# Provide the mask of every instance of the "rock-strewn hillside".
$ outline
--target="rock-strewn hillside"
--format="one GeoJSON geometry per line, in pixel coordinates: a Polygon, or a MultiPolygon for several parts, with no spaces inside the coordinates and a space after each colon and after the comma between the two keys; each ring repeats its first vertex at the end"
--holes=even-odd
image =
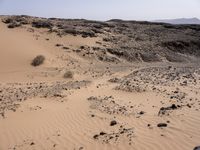
{"type": "Polygon", "coordinates": [[[196,61],[200,55],[200,25],[175,25],[160,23],[141,22],[135,21],[127,21],[119,20],[115,19],[104,22],[97,21],[64,19],[48,18],[50,19],[25,16],[11,16],[7,17],[3,17],[2,21],[7,24],[8,24],[8,28],[14,28],[22,26],[29,25],[36,28],[48,28],[50,33],[54,32],[59,36],[64,36],[69,34],[75,36],[80,35],[85,38],[90,37],[102,37],[104,42],[99,44],[101,48],[97,48],[96,50],[106,52],[131,62],[141,62],[139,61],[150,62],[164,61],[175,62],[185,62],[196,61]]]}

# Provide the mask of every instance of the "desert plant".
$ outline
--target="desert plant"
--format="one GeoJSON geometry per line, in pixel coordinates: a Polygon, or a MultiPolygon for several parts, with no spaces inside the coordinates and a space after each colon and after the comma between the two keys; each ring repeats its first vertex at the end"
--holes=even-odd
{"type": "Polygon", "coordinates": [[[73,78],[73,73],[70,71],[66,71],[63,76],[65,78],[73,78]]]}
{"type": "Polygon", "coordinates": [[[45,57],[43,55],[39,55],[35,57],[32,61],[31,65],[36,67],[37,66],[38,66],[44,63],[45,57]]]}

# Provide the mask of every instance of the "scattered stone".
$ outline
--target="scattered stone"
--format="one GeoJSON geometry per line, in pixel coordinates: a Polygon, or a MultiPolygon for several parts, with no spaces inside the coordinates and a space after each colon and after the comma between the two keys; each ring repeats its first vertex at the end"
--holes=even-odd
{"type": "Polygon", "coordinates": [[[200,146],[198,146],[193,149],[194,150],[200,150],[200,146]]]}
{"type": "Polygon", "coordinates": [[[65,47],[64,45],[63,49],[68,50],[69,48],[70,47],[65,47]]]}
{"type": "MultiPolygon", "coordinates": [[[[74,81],[62,82],[64,81],[51,82],[45,83],[47,82],[35,83],[11,83],[3,85],[0,85],[0,88],[2,92],[0,92],[0,98],[4,100],[2,101],[0,101],[0,117],[2,116],[4,119],[6,111],[16,111],[20,106],[19,102],[22,102],[28,99],[35,98],[35,97],[46,98],[51,98],[56,96],[60,96],[56,98],[62,99],[68,95],[61,94],[62,92],[63,91],[67,89],[69,90],[73,89],[77,89],[81,87],[84,87],[90,83],[89,81],[83,81],[74,81]]],[[[39,106],[35,107],[34,106],[33,110],[38,109],[43,109],[39,106]]]]}
{"type": "Polygon", "coordinates": [[[100,132],[100,135],[105,135],[107,133],[103,132],[100,132]]]}
{"type": "Polygon", "coordinates": [[[172,104],[172,105],[168,107],[164,107],[160,108],[159,112],[158,113],[159,116],[164,115],[169,111],[171,110],[175,110],[178,109],[178,106],[174,104],[172,104]]]}
{"type": "Polygon", "coordinates": [[[36,144],[33,142],[30,143],[31,146],[36,144]]]}
{"type": "Polygon", "coordinates": [[[167,127],[167,124],[165,123],[160,123],[156,126],[162,128],[163,127],[167,127]]]}
{"type": "Polygon", "coordinates": [[[134,114],[132,109],[127,105],[121,105],[116,102],[112,96],[107,96],[103,98],[99,97],[92,97],[94,96],[90,97],[89,96],[88,100],[91,103],[90,108],[99,110],[100,111],[104,113],[111,114],[109,115],[113,114],[120,115],[129,116],[134,114]]]}
{"type": "Polygon", "coordinates": [[[114,120],[110,122],[110,126],[115,126],[117,123],[118,122],[114,120]]]}
{"type": "Polygon", "coordinates": [[[96,135],[93,136],[94,139],[96,139],[100,136],[96,134],[96,135]]]}
{"type": "Polygon", "coordinates": [[[99,140],[103,142],[104,143],[108,143],[113,141],[114,142],[118,141],[120,138],[121,137],[126,137],[127,139],[127,141],[131,142],[133,137],[134,137],[133,132],[134,134],[133,129],[134,128],[127,128],[129,129],[121,127],[120,127],[118,131],[109,133],[102,132],[99,134],[94,135],[93,137],[95,140],[99,140]]]}
{"type": "Polygon", "coordinates": [[[59,47],[64,46],[61,44],[57,44],[54,46],[59,47]]]}
{"type": "Polygon", "coordinates": [[[189,104],[186,105],[188,106],[186,107],[191,108],[191,105],[189,104]]]}
{"type": "Polygon", "coordinates": [[[139,114],[142,115],[146,112],[143,111],[140,111],[139,114]]]}

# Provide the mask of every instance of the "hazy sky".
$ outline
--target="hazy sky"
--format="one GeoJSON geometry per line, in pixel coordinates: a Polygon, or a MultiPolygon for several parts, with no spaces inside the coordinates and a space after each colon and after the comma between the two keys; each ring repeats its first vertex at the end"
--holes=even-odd
{"type": "Polygon", "coordinates": [[[110,19],[115,18],[130,20],[147,20],[162,19],[179,18],[186,17],[184,18],[196,17],[200,18],[200,0],[0,0],[0,15],[11,14],[9,15],[17,14],[21,14],[37,16],[50,17],[75,18],[81,18],[101,20],[106,20],[110,19]]]}

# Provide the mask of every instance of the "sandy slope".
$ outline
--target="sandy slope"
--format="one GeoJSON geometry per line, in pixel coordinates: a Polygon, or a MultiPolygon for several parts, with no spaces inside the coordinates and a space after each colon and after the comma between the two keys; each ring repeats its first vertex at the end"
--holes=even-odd
{"type": "MultiPolygon", "coordinates": [[[[150,91],[142,92],[127,92],[113,89],[119,84],[107,82],[108,80],[115,77],[120,78],[130,74],[133,70],[145,67],[149,68],[147,64],[138,64],[132,65],[125,61],[119,65],[110,63],[101,62],[93,58],[84,58],[72,51],[83,45],[96,46],[96,41],[101,41],[101,38],[87,38],[67,36],[61,38],[53,34],[47,34],[43,29],[34,29],[34,32],[27,28],[8,29],[4,24],[0,23],[0,67],[1,71],[0,76],[0,88],[4,93],[7,86],[15,93],[16,89],[20,87],[25,90],[25,85],[11,85],[7,83],[37,83],[44,82],[47,84],[58,81],[62,82],[87,80],[92,82],[85,86],[75,89],[62,90],[63,97],[51,96],[52,97],[35,96],[29,97],[24,101],[15,103],[20,105],[13,109],[14,111],[9,110],[5,112],[5,116],[0,118],[0,150],[14,149],[19,150],[45,150],[56,149],[60,150],[85,149],[92,150],[96,149],[115,150],[125,150],[129,149],[138,150],[170,150],[174,149],[179,150],[187,150],[192,149],[200,144],[200,112],[199,114],[200,106],[199,79],[196,85],[187,87],[177,86],[187,94],[184,104],[194,103],[191,108],[184,106],[176,110],[170,111],[169,115],[158,116],[159,108],[171,105],[176,102],[164,94],[166,93],[150,91]],[[39,54],[45,55],[46,59],[45,63],[41,66],[35,68],[30,65],[32,59],[39,54]],[[72,70],[75,74],[73,79],[63,79],[63,75],[66,70],[72,70]],[[157,127],[157,123],[168,123],[167,128],[161,128],[157,127]],[[71,49],[65,50],[54,45],[63,44],[71,49]],[[110,126],[111,120],[116,120],[118,125],[110,126]],[[93,136],[101,132],[105,132],[105,134],[96,138],[93,136]],[[191,103],[189,98],[192,98],[191,103]],[[139,112],[144,111],[144,114],[139,112]]],[[[171,85],[165,86],[159,85],[161,90],[163,88],[172,91],[175,87],[171,85]]],[[[161,66],[161,64],[152,64],[149,66],[161,66]]],[[[7,98],[1,100],[2,104],[7,98]]]]}

